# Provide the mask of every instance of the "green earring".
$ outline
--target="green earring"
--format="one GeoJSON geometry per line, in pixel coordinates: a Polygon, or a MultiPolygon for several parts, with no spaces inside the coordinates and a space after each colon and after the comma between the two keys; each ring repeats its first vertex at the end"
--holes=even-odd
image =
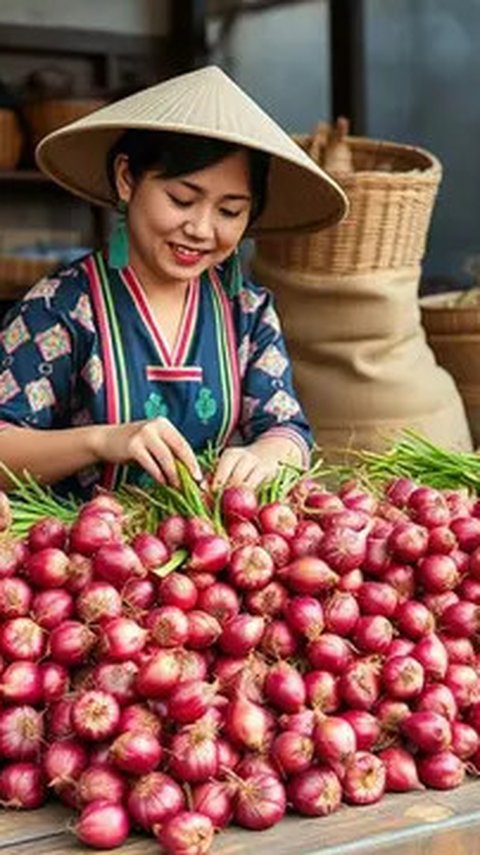
{"type": "Polygon", "coordinates": [[[115,269],[121,269],[127,266],[129,261],[129,245],[126,224],[127,203],[120,199],[117,206],[117,221],[110,235],[108,243],[108,260],[109,266],[115,269]]]}

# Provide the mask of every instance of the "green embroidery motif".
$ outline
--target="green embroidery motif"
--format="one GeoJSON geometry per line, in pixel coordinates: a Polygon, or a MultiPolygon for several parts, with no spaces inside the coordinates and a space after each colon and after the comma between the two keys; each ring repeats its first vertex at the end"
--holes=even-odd
{"type": "Polygon", "coordinates": [[[210,419],[214,416],[217,411],[218,405],[212,394],[212,392],[207,386],[202,386],[199,391],[195,404],[195,410],[200,420],[203,424],[207,424],[210,419]]]}
{"type": "Polygon", "coordinates": [[[157,482],[155,480],[150,474],[146,472],[142,472],[138,478],[138,485],[144,489],[149,489],[155,486],[157,482]]]}
{"type": "Polygon", "coordinates": [[[152,419],[160,417],[168,417],[168,406],[164,401],[162,395],[158,393],[151,393],[144,406],[144,411],[147,418],[152,419]]]}

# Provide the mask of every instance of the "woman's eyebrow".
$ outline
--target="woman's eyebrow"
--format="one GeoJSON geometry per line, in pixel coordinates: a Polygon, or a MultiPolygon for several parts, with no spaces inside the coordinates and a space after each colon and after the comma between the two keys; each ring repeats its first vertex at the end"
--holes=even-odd
{"type": "MultiPolygon", "coordinates": [[[[204,188],[197,184],[191,181],[184,179],[179,179],[180,183],[197,193],[205,193],[204,188]]],[[[225,194],[222,198],[226,200],[227,199],[232,201],[237,200],[251,201],[251,196],[248,194],[244,194],[228,193],[230,194],[225,194]]]]}

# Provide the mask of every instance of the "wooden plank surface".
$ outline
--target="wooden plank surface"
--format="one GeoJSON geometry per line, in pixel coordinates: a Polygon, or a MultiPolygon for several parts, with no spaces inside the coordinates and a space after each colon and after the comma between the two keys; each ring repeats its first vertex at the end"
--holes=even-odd
{"type": "MultiPolygon", "coordinates": [[[[258,833],[233,828],[217,836],[212,852],[216,855],[329,855],[458,855],[480,855],[480,782],[471,781],[459,789],[444,793],[431,790],[401,795],[388,795],[379,804],[369,807],[344,807],[328,818],[312,819],[290,816],[272,829],[258,833]]],[[[0,855],[91,855],[92,850],[78,843],[67,827],[72,818],[71,812],[54,803],[36,811],[26,812],[0,811],[0,855]]],[[[159,852],[157,844],[150,838],[133,834],[126,845],[114,851],[120,855],[152,855],[159,852]]]]}

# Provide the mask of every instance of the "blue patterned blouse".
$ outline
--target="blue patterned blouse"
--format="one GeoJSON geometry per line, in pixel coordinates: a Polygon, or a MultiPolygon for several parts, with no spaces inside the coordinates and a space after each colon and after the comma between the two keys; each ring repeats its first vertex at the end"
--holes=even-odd
{"type": "MultiPolygon", "coordinates": [[[[13,424],[40,430],[102,423],[111,424],[164,416],[171,420],[198,453],[210,445],[223,448],[236,436],[247,444],[262,436],[284,435],[297,442],[307,460],[312,437],[292,386],[291,367],[270,293],[244,280],[232,287],[231,263],[209,272],[190,285],[178,335],[173,350],[169,347],[131,267],[117,271],[108,267],[102,254],[96,253],[39,281],[7,315],[0,336],[0,426],[4,429],[13,424]]],[[[142,482],[140,467],[104,465],[83,470],[55,487],[57,491],[87,498],[97,484],[113,489],[123,482],[142,482]]]]}

